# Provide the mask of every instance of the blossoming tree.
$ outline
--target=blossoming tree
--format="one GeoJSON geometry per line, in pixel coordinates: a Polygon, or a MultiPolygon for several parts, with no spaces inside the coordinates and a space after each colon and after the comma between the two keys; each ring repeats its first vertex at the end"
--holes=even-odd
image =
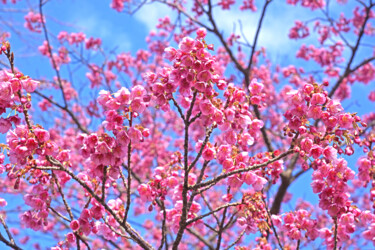
{"type": "MultiPolygon", "coordinates": [[[[14,53],[12,38],[19,27],[14,23],[10,32],[1,29],[0,114],[0,132],[5,135],[2,139],[0,156],[1,220],[0,242],[13,249],[52,247],[58,249],[296,249],[321,245],[328,249],[375,246],[375,183],[374,134],[375,116],[370,110],[360,117],[353,109],[343,109],[343,103],[350,98],[351,89],[359,85],[374,86],[375,70],[373,63],[375,56],[373,38],[374,34],[375,2],[371,0],[346,1],[302,0],[287,0],[287,11],[294,8],[309,9],[312,16],[297,20],[287,36],[292,40],[307,39],[307,44],[300,45],[294,52],[300,65],[275,65],[258,39],[273,0],[256,1],[250,0],[139,1],[115,0],[107,2],[113,10],[127,14],[142,10],[146,3],[167,6],[176,18],[161,17],[154,31],[147,37],[148,47],[133,54],[106,50],[100,38],[90,37],[81,32],[73,33],[47,28],[50,21],[44,10],[50,2],[41,0],[24,16],[25,28],[45,40],[35,50],[49,61],[54,75],[39,77],[32,72],[21,72],[17,67],[23,56],[14,53]],[[226,34],[218,24],[216,12],[242,11],[259,17],[253,38],[241,31],[226,34]],[[311,176],[311,183],[300,184],[306,189],[312,189],[317,201],[301,200],[290,201],[294,189],[288,188],[302,176],[311,176]],[[331,5],[355,4],[353,12],[335,13],[331,5]],[[77,64],[86,71],[85,80],[70,67],[77,64]],[[45,237],[43,242],[36,237],[45,237]]],[[[1,2],[4,13],[21,9],[22,0],[1,2]]],[[[363,97],[375,102],[375,92],[370,90],[363,97]]]]}

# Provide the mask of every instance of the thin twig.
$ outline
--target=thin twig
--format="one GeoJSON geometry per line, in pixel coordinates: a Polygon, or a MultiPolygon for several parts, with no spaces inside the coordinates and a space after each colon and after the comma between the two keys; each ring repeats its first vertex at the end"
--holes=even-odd
{"type": "Polygon", "coordinates": [[[201,233],[197,232],[194,230],[190,228],[191,229],[187,229],[187,231],[193,235],[200,241],[205,244],[208,248],[208,249],[213,250],[215,249],[202,235],[201,233]]]}
{"type": "Polygon", "coordinates": [[[252,166],[244,168],[237,169],[233,171],[227,172],[215,177],[215,178],[205,182],[191,186],[188,188],[194,190],[203,187],[213,184],[214,184],[230,176],[244,172],[255,170],[266,166],[289,155],[293,153],[295,151],[292,149],[290,149],[285,152],[271,159],[266,162],[260,164],[256,164],[252,166]]]}
{"type": "Polygon", "coordinates": [[[337,233],[338,229],[338,221],[337,216],[333,218],[334,220],[334,250],[337,250],[337,246],[338,240],[337,235],[338,231],[337,233]]]}
{"type": "Polygon", "coordinates": [[[188,225],[202,219],[206,217],[223,209],[230,207],[237,206],[242,204],[242,202],[237,202],[233,203],[228,203],[221,206],[205,214],[198,216],[193,219],[188,220],[186,223],[188,225]]]}
{"type": "MultiPolygon", "coordinates": [[[[123,223],[126,223],[128,215],[130,209],[131,197],[131,182],[132,178],[131,171],[131,154],[132,148],[132,144],[131,140],[128,144],[127,159],[127,167],[128,171],[127,184],[127,200],[125,212],[124,216],[123,223]]],[[[132,127],[132,122],[133,114],[132,112],[130,113],[129,126],[132,127]]]]}
{"type": "Polygon", "coordinates": [[[282,245],[276,229],[272,220],[272,218],[267,205],[265,199],[263,199],[263,202],[265,206],[265,210],[266,210],[269,221],[270,221],[271,227],[273,231],[278,243],[281,250],[283,250],[284,249],[282,245]]]}
{"type": "Polygon", "coordinates": [[[243,230],[240,234],[235,241],[226,248],[225,249],[225,250],[229,250],[230,249],[238,243],[241,239],[245,232],[245,230],[243,230]]]}
{"type": "Polygon", "coordinates": [[[9,240],[10,241],[6,241],[6,240],[0,233],[1,237],[1,241],[2,241],[6,244],[14,249],[22,249],[20,248],[16,245],[13,237],[8,227],[8,226],[3,218],[2,214],[1,216],[0,214],[0,220],[8,236],[9,240]]]}

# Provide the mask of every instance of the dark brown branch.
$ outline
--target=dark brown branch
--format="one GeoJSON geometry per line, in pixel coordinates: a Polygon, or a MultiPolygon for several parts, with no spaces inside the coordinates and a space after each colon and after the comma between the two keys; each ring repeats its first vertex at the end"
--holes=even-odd
{"type": "Polygon", "coordinates": [[[243,204],[240,202],[237,202],[233,203],[228,203],[217,208],[205,214],[198,216],[193,219],[188,220],[186,223],[188,225],[197,221],[204,218],[221,210],[230,207],[237,206],[243,204]]]}
{"type": "Polygon", "coordinates": [[[188,175],[189,169],[188,161],[189,143],[189,126],[190,126],[189,122],[195,102],[197,94],[197,92],[195,91],[189,108],[185,117],[186,117],[185,121],[184,122],[185,127],[184,148],[184,180],[182,194],[183,205],[179,225],[179,229],[176,236],[175,240],[173,244],[173,250],[177,250],[178,246],[181,241],[183,234],[187,224],[186,221],[189,209],[187,194],[188,194],[188,181],[189,173],[188,175]]]}
{"type": "Polygon", "coordinates": [[[121,225],[130,236],[132,240],[139,244],[142,248],[147,249],[153,249],[153,247],[139,235],[139,233],[134,229],[132,227],[129,223],[123,223],[123,222],[119,217],[108,205],[108,204],[102,202],[101,198],[83,181],[76,176],[72,171],[66,168],[57,160],[52,157],[48,156],[46,156],[47,160],[52,164],[56,166],[60,167],[60,170],[65,172],[77,182],[96,200],[103,206],[108,213],[110,213],[119,225],[121,225]]]}
{"type": "Polygon", "coordinates": [[[270,222],[270,224],[276,238],[280,248],[282,250],[284,249],[282,245],[279,237],[277,233],[277,231],[272,220],[272,218],[265,200],[264,198],[263,200],[265,207],[265,209],[267,213],[268,218],[270,222]]]}
{"type": "Polygon", "coordinates": [[[162,224],[162,237],[160,245],[158,249],[161,250],[162,250],[163,246],[166,242],[166,233],[167,229],[166,224],[166,211],[164,201],[161,200],[160,203],[161,206],[160,207],[162,210],[163,215],[162,224]]]}
{"type": "Polygon", "coordinates": [[[54,180],[54,182],[56,185],[61,196],[65,207],[69,215],[70,219],[71,220],[75,219],[74,218],[73,214],[69,205],[62,190],[61,186],[54,172],[52,170],[52,176],[54,180]]]}
{"type": "Polygon", "coordinates": [[[210,30],[209,31],[215,34],[219,39],[221,43],[224,47],[232,61],[235,65],[237,69],[245,75],[247,75],[246,69],[239,63],[232,51],[229,47],[223,36],[218,29],[217,25],[213,17],[212,6],[211,0],[208,0],[208,6],[209,8],[207,12],[206,11],[209,20],[213,28],[210,30]]]}
{"type": "MultiPolygon", "coordinates": [[[[203,194],[204,193],[200,193],[200,195],[205,203],[207,207],[210,211],[213,211],[213,209],[203,194]]],[[[218,225],[220,222],[220,221],[216,214],[214,212],[213,215],[216,220],[218,225]]]]}
{"type": "Polygon", "coordinates": [[[42,0],[40,0],[39,3],[39,10],[41,18],[41,22],[43,29],[44,34],[47,44],[47,46],[51,61],[56,74],[59,86],[60,89],[63,97],[65,107],[67,108],[68,106],[68,104],[65,96],[61,78],[60,73],[58,69],[57,65],[53,57],[52,50],[49,39],[48,34],[48,32],[44,18],[43,11],[43,4],[44,4],[42,0]]]}
{"type": "Polygon", "coordinates": [[[238,243],[241,239],[245,232],[245,230],[243,230],[240,234],[235,241],[226,248],[225,249],[225,250],[229,250],[230,249],[238,243]]]}
{"type": "MultiPolygon", "coordinates": [[[[363,24],[361,28],[355,45],[352,49],[352,53],[348,63],[344,72],[339,78],[329,93],[329,97],[333,96],[335,92],[346,77],[357,70],[361,67],[374,60],[375,60],[375,57],[371,57],[363,61],[353,68],[350,67],[358,50],[362,36],[364,35],[365,26],[369,18],[369,14],[370,10],[374,5],[370,5],[369,7],[366,7],[366,16],[363,24]]],[[[284,172],[281,176],[281,180],[282,182],[278,189],[278,190],[271,208],[271,214],[278,214],[280,210],[281,203],[285,195],[288,188],[293,181],[306,172],[302,170],[293,176],[288,169],[288,173],[284,172]]],[[[293,164],[287,168],[293,170],[297,161],[298,156],[292,160],[293,164]]],[[[318,120],[316,120],[314,126],[317,126],[318,120]]]]}
{"type": "MultiPolygon", "coordinates": [[[[220,250],[221,240],[222,240],[222,236],[224,229],[224,225],[225,221],[228,208],[229,207],[225,207],[223,212],[222,219],[219,225],[218,235],[217,236],[218,240],[217,241],[216,250],[220,250]]],[[[229,195],[230,189],[230,187],[227,188],[227,192],[229,195]]]]}
{"type": "Polygon", "coordinates": [[[0,214],[0,219],[1,223],[3,226],[8,236],[9,240],[9,241],[5,239],[1,233],[0,234],[0,241],[4,242],[7,245],[12,248],[17,250],[21,249],[21,248],[17,246],[11,233],[8,227],[8,226],[3,218],[2,214],[1,216],[0,214]]]}
{"type": "Polygon", "coordinates": [[[298,154],[295,154],[292,159],[291,162],[288,167],[285,171],[281,173],[280,178],[281,176],[281,183],[276,194],[270,210],[271,215],[272,214],[278,214],[280,210],[281,206],[281,204],[283,200],[288,188],[292,182],[292,171],[296,164],[299,156],[298,154]]]}
{"type": "Polygon", "coordinates": [[[194,116],[189,122],[189,124],[191,124],[195,122],[201,115],[203,113],[200,112],[194,116]]]}
{"type": "Polygon", "coordinates": [[[104,203],[105,201],[105,186],[107,179],[107,172],[108,168],[109,167],[105,166],[103,168],[103,174],[102,189],[102,199],[104,203]]]}
{"type": "Polygon", "coordinates": [[[200,158],[203,152],[204,148],[207,144],[214,128],[214,126],[210,126],[212,127],[210,128],[206,131],[206,136],[204,142],[203,142],[199,151],[198,154],[193,161],[189,166],[188,168],[188,172],[192,171],[191,170],[195,165],[200,158]]]}
{"type": "Polygon", "coordinates": [[[289,150],[283,153],[278,156],[271,159],[266,162],[259,164],[254,165],[246,168],[241,168],[230,172],[224,173],[218,176],[211,180],[194,185],[189,187],[189,189],[195,190],[199,188],[207,186],[213,184],[215,184],[221,180],[222,180],[230,176],[241,173],[258,169],[267,166],[267,165],[283,158],[287,156],[292,153],[293,153],[293,149],[289,149],[289,150]]]}
{"type": "MultiPolygon", "coordinates": [[[[61,77],[60,75],[60,71],[58,70],[57,65],[54,58],[53,59],[51,44],[50,46],[50,41],[48,36],[48,32],[44,18],[43,11],[43,6],[45,3],[41,0],[39,2],[39,10],[41,18],[41,22],[43,29],[44,34],[47,44],[48,51],[56,74],[58,83],[62,96],[63,96],[64,106],[59,105],[58,107],[61,107],[61,109],[67,112],[75,123],[76,123],[79,129],[84,133],[88,134],[88,130],[82,126],[76,117],[73,113],[68,107],[68,103],[65,95],[61,77]]],[[[57,105],[50,101],[50,97],[45,99],[49,101],[53,104],[57,106],[57,105]]]]}
{"type": "Polygon", "coordinates": [[[337,233],[338,229],[338,223],[337,219],[338,221],[337,217],[332,218],[334,219],[334,250],[337,250],[337,246],[338,240],[337,235],[338,231],[337,233]]]}
{"type": "Polygon", "coordinates": [[[73,121],[77,126],[80,131],[86,134],[89,134],[89,132],[78,120],[78,119],[71,110],[66,107],[64,107],[38,91],[34,91],[34,93],[41,97],[45,99],[53,105],[57,107],[66,112],[70,116],[73,121]]]}
{"type": "MultiPolygon", "coordinates": [[[[131,182],[132,178],[131,171],[131,156],[132,146],[132,142],[130,141],[128,145],[127,160],[128,177],[127,178],[127,200],[124,218],[123,221],[124,224],[127,220],[128,215],[130,207],[131,199],[131,182]]],[[[132,127],[132,122],[133,114],[132,112],[130,113],[129,126],[132,127]]]]}
{"type": "Polygon", "coordinates": [[[71,220],[66,217],[53,208],[54,207],[49,206],[48,208],[55,214],[62,219],[68,222],[71,222],[71,220]]]}
{"type": "Polygon", "coordinates": [[[187,231],[193,235],[200,241],[205,244],[208,248],[208,249],[212,250],[216,249],[200,234],[201,233],[194,231],[196,230],[191,229],[187,229],[187,231]]]}
{"type": "MultiPolygon", "coordinates": [[[[252,48],[248,64],[246,70],[248,73],[249,75],[253,62],[253,56],[254,56],[257,43],[260,32],[264,17],[265,17],[265,13],[268,6],[271,2],[273,0],[266,0],[264,4],[260,18],[254,38],[252,46],[252,48]]],[[[247,85],[246,87],[248,88],[249,86],[247,85]]]]}
{"type": "Polygon", "coordinates": [[[185,123],[185,117],[181,108],[173,96],[172,95],[171,100],[172,100],[180,115],[180,116],[185,123]]]}
{"type": "Polygon", "coordinates": [[[374,5],[369,5],[371,6],[366,7],[366,15],[363,23],[360,29],[357,40],[355,45],[352,49],[352,53],[350,58],[345,69],[344,74],[340,76],[340,77],[333,87],[329,93],[329,97],[332,97],[343,81],[348,75],[352,73],[351,69],[350,68],[355,56],[357,53],[362,37],[363,37],[367,22],[369,20],[370,16],[371,9],[373,6],[374,5]]]}
{"type": "Polygon", "coordinates": [[[13,249],[20,250],[22,250],[22,248],[21,248],[16,245],[11,243],[10,241],[6,240],[4,236],[0,233],[0,241],[7,245],[8,246],[13,249]]]}

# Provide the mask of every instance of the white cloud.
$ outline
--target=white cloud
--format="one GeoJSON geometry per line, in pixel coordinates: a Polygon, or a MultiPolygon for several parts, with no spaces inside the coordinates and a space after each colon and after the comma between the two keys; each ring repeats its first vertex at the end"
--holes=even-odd
{"type": "MultiPolygon", "coordinates": [[[[257,49],[264,46],[271,54],[284,54],[291,50],[295,51],[296,44],[288,38],[289,29],[294,25],[294,20],[304,20],[306,14],[298,8],[288,8],[288,11],[282,11],[283,6],[278,2],[269,4],[262,26],[257,43],[257,49]]],[[[236,25],[236,34],[240,35],[244,34],[249,42],[251,44],[252,44],[260,17],[262,6],[256,6],[259,8],[255,13],[249,10],[243,11],[234,8],[229,11],[225,11],[217,9],[214,16],[217,21],[219,29],[223,31],[226,37],[233,32],[233,26],[236,25]],[[242,24],[242,32],[240,32],[239,20],[242,24]]],[[[240,41],[244,42],[243,37],[240,41]]]]}
{"type": "Polygon", "coordinates": [[[172,22],[174,21],[174,17],[176,16],[175,11],[171,10],[172,9],[164,4],[156,2],[152,2],[154,3],[143,5],[140,10],[137,11],[134,16],[138,21],[142,23],[147,27],[148,31],[154,30],[159,18],[162,18],[168,16],[170,17],[172,22]]]}
{"type": "Polygon", "coordinates": [[[112,49],[116,47],[120,51],[129,51],[131,48],[131,43],[128,34],[125,32],[117,33],[116,30],[115,24],[109,20],[104,20],[94,15],[92,15],[89,17],[80,16],[78,19],[77,17],[75,23],[79,28],[81,30],[88,36],[92,36],[95,38],[101,38],[104,44],[108,49],[112,49]]]}
{"type": "MultiPolygon", "coordinates": [[[[286,9],[288,11],[282,11],[282,9],[286,7],[286,3],[272,2],[269,6],[265,17],[257,45],[257,50],[261,47],[265,47],[269,53],[276,55],[284,55],[291,51],[295,51],[296,43],[288,38],[289,29],[292,27],[295,19],[303,20],[306,16],[305,12],[309,10],[294,7],[286,9]]],[[[255,13],[249,10],[241,11],[237,6],[225,11],[218,7],[214,8],[214,15],[219,31],[224,33],[224,37],[227,38],[233,31],[234,24],[236,27],[236,33],[242,36],[240,30],[239,20],[242,22],[243,34],[245,34],[248,41],[252,44],[257,27],[261,12],[262,4],[258,4],[258,9],[255,13]]],[[[135,15],[135,18],[146,26],[150,32],[150,30],[154,30],[159,18],[169,16],[173,23],[176,12],[164,4],[152,2],[154,3],[143,6],[135,15]]],[[[207,20],[202,19],[204,23],[211,27],[207,20]]],[[[185,8],[190,11],[191,7],[189,3],[185,8]]],[[[244,42],[243,38],[241,41],[244,42]]]]}

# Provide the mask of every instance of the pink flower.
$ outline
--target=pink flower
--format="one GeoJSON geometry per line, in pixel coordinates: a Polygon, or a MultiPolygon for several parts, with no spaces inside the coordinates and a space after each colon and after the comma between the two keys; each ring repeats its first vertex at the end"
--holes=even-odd
{"type": "MultiPolygon", "coordinates": [[[[26,22],[24,24],[25,28],[29,29],[30,31],[40,33],[41,31],[42,16],[38,13],[33,13],[35,12],[30,11],[24,18],[26,22]]],[[[44,22],[46,21],[44,20],[43,20],[44,22]]]]}
{"type": "Polygon", "coordinates": [[[74,231],[75,231],[79,230],[80,226],[80,224],[78,220],[73,220],[70,224],[70,228],[74,231]]]}
{"type": "Polygon", "coordinates": [[[344,110],[343,109],[343,108],[340,102],[341,101],[335,100],[330,100],[327,104],[327,110],[332,114],[336,114],[344,110]]]}
{"type": "Polygon", "coordinates": [[[171,47],[168,47],[164,49],[164,56],[167,60],[172,61],[174,60],[177,54],[177,50],[175,48],[171,47]]]}
{"type": "Polygon", "coordinates": [[[300,230],[299,230],[296,228],[292,228],[292,230],[288,232],[288,234],[291,238],[295,240],[299,240],[301,238],[301,234],[300,230]]]}
{"type": "Polygon", "coordinates": [[[100,141],[96,147],[96,151],[101,154],[103,154],[111,152],[111,150],[107,144],[106,142],[102,141],[101,142],[100,141]]]}
{"type": "Polygon", "coordinates": [[[339,119],[338,121],[341,128],[351,128],[352,126],[352,124],[354,120],[351,114],[347,113],[339,115],[339,119]]]}
{"type": "Polygon", "coordinates": [[[12,99],[13,97],[13,92],[11,87],[11,83],[10,82],[6,82],[0,81],[0,100],[4,101],[8,101],[12,99]]]}
{"type": "Polygon", "coordinates": [[[215,108],[208,99],[204,99],[206,100],[200,102],[199,106],[201,111],[203,115],[208,115],[206,116],[213,114],[215,109],[215,108]]]}
{"type": "Polygon", "coordinates": [[[144,103],[141,99],[142,98],[135,98],[131,103],[131,107],[132,111],[139,113],[142,113],[145,109],[146,107],[144,103]]]}
{"type": "Polygon", "coordinates": [[[326,159],[331,160],[335,160],[337,157],[337,150],[334,148],[330,146],[328,146],[323,150],[323,154],[326,159]]]}
{"type": "Polygon", "coordinates": [[[288,213],[284,216],[284,220],[285,224],[290,224],[294,223],[295,219],[293,214],[292,213],[288,213]]]}
{"type": "Polygon", "coordinates": [[[11,122],[7,119],[5,119],[1,117],[0,120],[0,133],[2,133],[3,134],[8,132],[12,127],[12,126],[11,122]]]}
{"type": "Polygon", "coordinates": [[[311,105],[321,105],[325,103],[326,102],[326,98],[324,94],[320,93],[315,93],[317,94],[313,94],[311,100],[311,105]]]}
{"type": "Polygon", "coordinates": [[[233,196],[232,194],[226,194],[222,196],[223,201],[226,202],[230,202],[232,200],[233,196]]]}
{"type": "Polygon", "coordinates": [[[129,104],[130,98],[130,93],[128,89],[124,87],[123,87],[115,93],[114,96],[118,102],[122,104],[122,105],[126,105],[129,104]]]}
{"type": "Polygon", "coordinates": [[[251,104],[255,105],[259,105],[261,101],[261,98],[258,96],[253,96],[250,98],[251,104]]]}
{"type": "Polygon", "coordinates": [[[8,206],[7,205],[7,201],[5,199],[1,198],[0,199],[0,207],[8,206]]]}
{"type": "Polygon", "coordinates": [[[181,50],[181,51],[185,52],[189,52],[193,49],[195,42],[195,40],[189,37],[184,37],[180,43],[179,42],[179,47],[181,50]]]}
{"type": "Polygon", "coordinates": [[[254,173],[252,172],[254,171],[250,171],[246,172],[243,176],[243,179],[244,181],[247,185],[251,185],[256,182],[258,176],[254,173]]]}
{"type": "Polygon", "coordinates": [[[302,138],[300,145],[301,145],[301,149],[305,151],[305,152],[309,152],[313,144],[313,141],[312,140],[308,138],[304,138],[303,140],[302,138]]]}
{"type": "Polygon", "coordinates": [[[198,81],[207,82],[211,79],[211,73],[209,71],[205,70],[204,70],[200,72],[197,76],[198,81]]]}
{"type": "Polygon", "coordinates": [[[231,130],[232,131],[229,131],[226,133],[224,138],[225,138],[228,144],[233,145],[235,144],[237,140],[237,136],[235,132],[231,130]]]}
{"type": "Polygon", "coordinates": [[[36,136],[39,142],[45,142],[49,140],[50,139],[50,135],[48,131],[44,130],[45,129],[36,128],[35,130],[34,128],[34,133],[36,136]]]}
{"type": "Polygon", "coordinates": [[[323,152],[323,151],[322,147],[318,145],[314,145],[314,147],[313,145],[310,151],[310,157],[311,155],[314,159],[318,159],[323,152]]]}
{"type": "Polygon", "coordinates": [[[146,93],[146,92],[145,88],[141,85],[137,85],[133,87],[131,91],[131,98],[135,99],[135,98],[139,97],[143,97],[146,93]]]}
{"type": "Polygon", "coordinates": [[[69,232],[66,236],[68,242],[71,243],[75,243],[76,242],[76,238],[74,234],[70,232],[70,234],[69,232]]]}
{"type": "Polygon", "coordinates": [[[291,28],[289,34],[289,38],[294,39],[299,39],[304,38],[308,36],[309,36],[309,28],[302,22],[297,20],[296,22],[295,20],[295,26],[291,28]]]}
{"type": "Polygon", "coordinates": [[[316,180],[312,182],[311,185],[314,193],[320,193],[323,189],[325,186],[324,182],[322,181],[321,181],[316,180]]]}
{"type": "Polygon", "coordinates": [[[114,9],[119,12],[121,12],[124,8],[124,2],[127,0],[112,0],[112,4],[111,2],[110,7],[114,9]]]}
{"type": "Polygon", "coordinates": [[[202,156],[205,161],[209,161],[214,159],[215,157],[215,150],[213,148],[207,147],[203,150],[202,156]]]}
{"type": "Polygon", "coordinates": [[[254,189],[257,191],[260,191],[267,182],[268,181],[264,178],[259,176],[258,175],[256,181],[252,184],[254,189]]]}
{"type": "Polygon", "coordinates": [[[128,134],[129,138],[133,141],[131,142],[138,142],[143,140],[142,134],[138,129],[131,127],[130,129],[129,127],[128,134]]]}
{"type": "Polygon", "coordinates": [[[265,86],[261,83],[257,82],[257,80],[255,79],[253,79],[250,84],[249,89],[249,90],[252,95],[257,95],[262,92],[262,91],[264,87],[265,86]]]}
{"type": "Polygon", "coordinates": [[[104,107],[106,106],[107,102],[111,100],[112,99],[113,99],[109,91],[104,90],[100,90],[99,95],[97,99],[98,103],[104,107]]]}
{"type": "Polygon", "coordinates": [[[345,149],[345,154],[349,156],[354,154],[354,150],[352,146],[347,146],[345,149]]]}
{"type": "Polygon", "coordinates": [[[84,209],[81,214],[80,217],[80,219],[88,220],[91,219],[92,215],[91,216],[91,211],[88,209],[84,209]]]}
{"type": "Polygon", "coordinates": [[[145,201],[151,201],[152,197],[151,189],[149,185],[145,184],[140,184],[142,185],[139,185],[137,189],[139,193],[142,200],[145,201]]]}
{"type": "Polygon", "coordinates": [[[116,136],[117,141],[120,145],[124,146],[128,146],[126,145],[128,144],[130,140],[128,135],[126,131],[125,130],[121,130],[116,136]]]}
{"type": "Polygon", "coordinates": [[[317,119],[321,118],[322,111],[322,107],[320,106],[311,106],[308,111],[308,115],[310,118],[317,119]]]}
{"type": "Polygon", "coordinates": [[[22,83],[23,88],[28,92],[31,93],[35,91],[39,83],[38,81],[33,80],[29,78],[28,78],[25,80],[21,81],[22,83]]]}
{"type": "Polygon", "coordinates": [[[207,30],[204,28],[199,28],[196,32],[198,38],[202,39],[205,38],[206,34],[207,34],[207,30]]]}

